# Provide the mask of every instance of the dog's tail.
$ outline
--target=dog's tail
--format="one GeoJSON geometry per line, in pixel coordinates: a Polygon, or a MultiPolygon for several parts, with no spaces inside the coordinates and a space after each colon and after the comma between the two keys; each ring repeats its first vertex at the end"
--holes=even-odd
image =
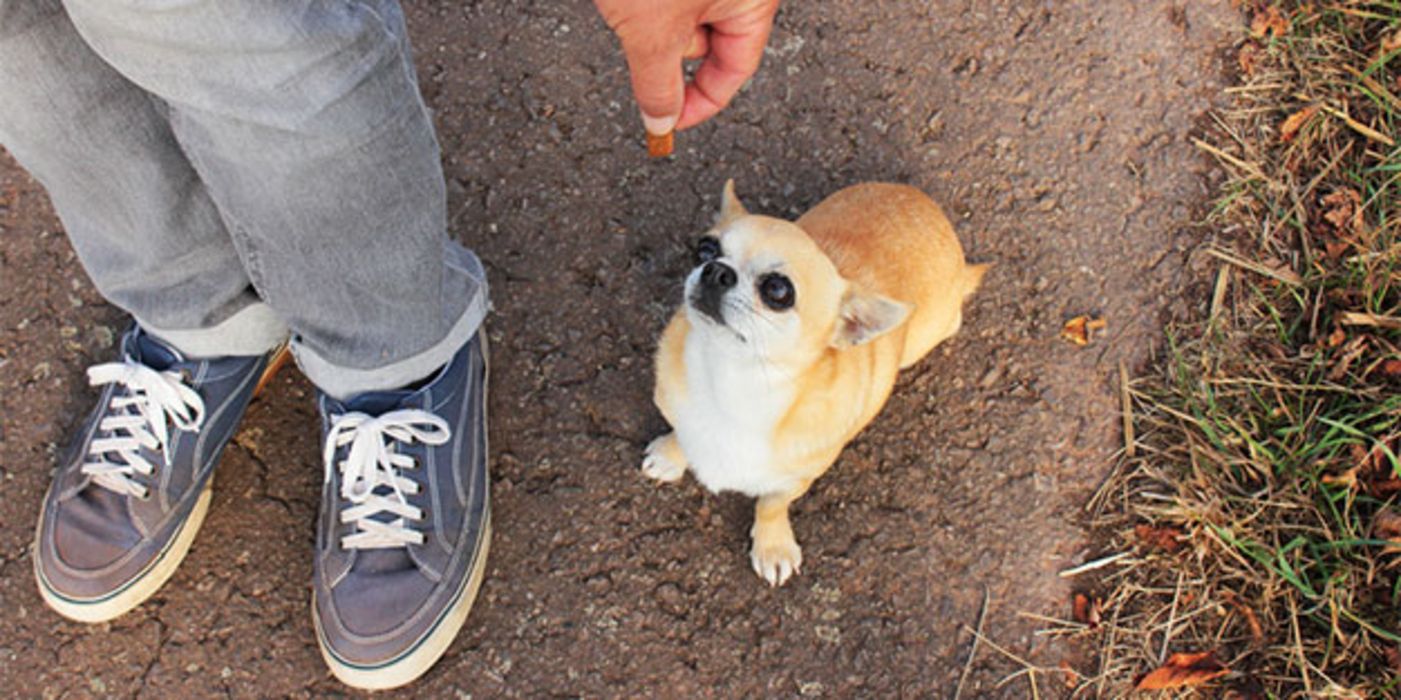
{"type": "Polygon", "coordinates": [[[965,265],[960,282],[962,287],[961,293],[964,300],[978,289],[986,272],[990,269],[991,265],[987,263],[981,264],[965,265]]]}

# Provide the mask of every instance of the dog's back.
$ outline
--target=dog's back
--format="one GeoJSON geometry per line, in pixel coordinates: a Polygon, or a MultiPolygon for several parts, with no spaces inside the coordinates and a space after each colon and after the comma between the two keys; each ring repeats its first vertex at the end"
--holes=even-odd
{"type": "Polygon", "coordinates": [[[939,206],[920,190],[905,185],[882,183],[865,183],[838,190],[796,221],[828,255],[844,277],[858,285],[915,307],[906,325],[900,368],[911,366],[941,342],[956,333],[961,324],[961,309],[964,299],[978,287],[987,265],[967,265],[953,228],[939,206]]]}

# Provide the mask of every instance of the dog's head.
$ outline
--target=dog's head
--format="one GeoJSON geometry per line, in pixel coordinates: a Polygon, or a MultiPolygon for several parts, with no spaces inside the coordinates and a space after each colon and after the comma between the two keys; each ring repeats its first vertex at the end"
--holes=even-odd
{"type": "Polygon", "coordinates": [[[749,214],[738,200],[731,181],[726,183],[718,222],[698,241],[695,267],[687,277],[685,288],[686,309],[694,332],[703,333],[741,352],[751,353],[768,362],[805,363],[830,347],[842,348],[866,343],[901,325],[911,310],[906,304],[860,289],[842,277],[831,260],[798,225],[784,220],[749,214]]]}

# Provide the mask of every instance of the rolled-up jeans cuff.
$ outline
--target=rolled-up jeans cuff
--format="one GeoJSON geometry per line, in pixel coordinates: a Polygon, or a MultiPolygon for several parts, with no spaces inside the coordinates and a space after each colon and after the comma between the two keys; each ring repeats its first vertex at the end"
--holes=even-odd
{"type": "Polygon", "coordinates": [[[338,400],[345,400],[359,393],[397,389],[424,378],[448,363],[457,352],[469,342],[482,325],[489,308],[487,287],[484,273],[476,257],[459,248],[460,260],[449,259],[448,268],[452,272],[473,278],[475,288],[465,308],[440,341],[423,351],[388,365],[369,369],[353,368],[335,364],[293,337],[291,341],[291,349],[301,371],[321,391],[338,400]]]}
{"type": "Polygon", "coordinates": [[[252,356],[266,353],[287,339],[289,331],[285,323],[264,303],[254,301],[214,326],[198,329],[165,329],[136,317],[136,321],[144,330],[172,346],[187,358],[206,358],[230,356],[252,356]]]}

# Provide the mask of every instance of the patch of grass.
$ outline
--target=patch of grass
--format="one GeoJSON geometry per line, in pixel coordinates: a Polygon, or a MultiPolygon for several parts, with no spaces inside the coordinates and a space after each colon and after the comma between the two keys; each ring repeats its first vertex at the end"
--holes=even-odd
{"type": "Polygon", "coordinates": [[[1210,694],[1243,698],[1401,698],[1401,324],[1401,0],[1260,1],[1244,3],[1242,37],[1235,53],[1241,78],[1201,146],[1229,173],[1206,223],[1217,239],[1197,259],[1216,273],[1216,292],[1199,318],[1175,324],[1155,374],[1135,380],[1127,393],[1136,438],[1089,508],[1111,551],[1134,551],[1133,561],[1090,586],[1101,599],[1097,624],[1069,624],[1049,632],[1091,639],[1099,650],[1099,668],[1073,691],[1077,697],[1120,697],[1129,693],[1136,677],[1161,665],[1174,652],[1212,651],[1233,672],[1202,687],[1210,694]]]}

